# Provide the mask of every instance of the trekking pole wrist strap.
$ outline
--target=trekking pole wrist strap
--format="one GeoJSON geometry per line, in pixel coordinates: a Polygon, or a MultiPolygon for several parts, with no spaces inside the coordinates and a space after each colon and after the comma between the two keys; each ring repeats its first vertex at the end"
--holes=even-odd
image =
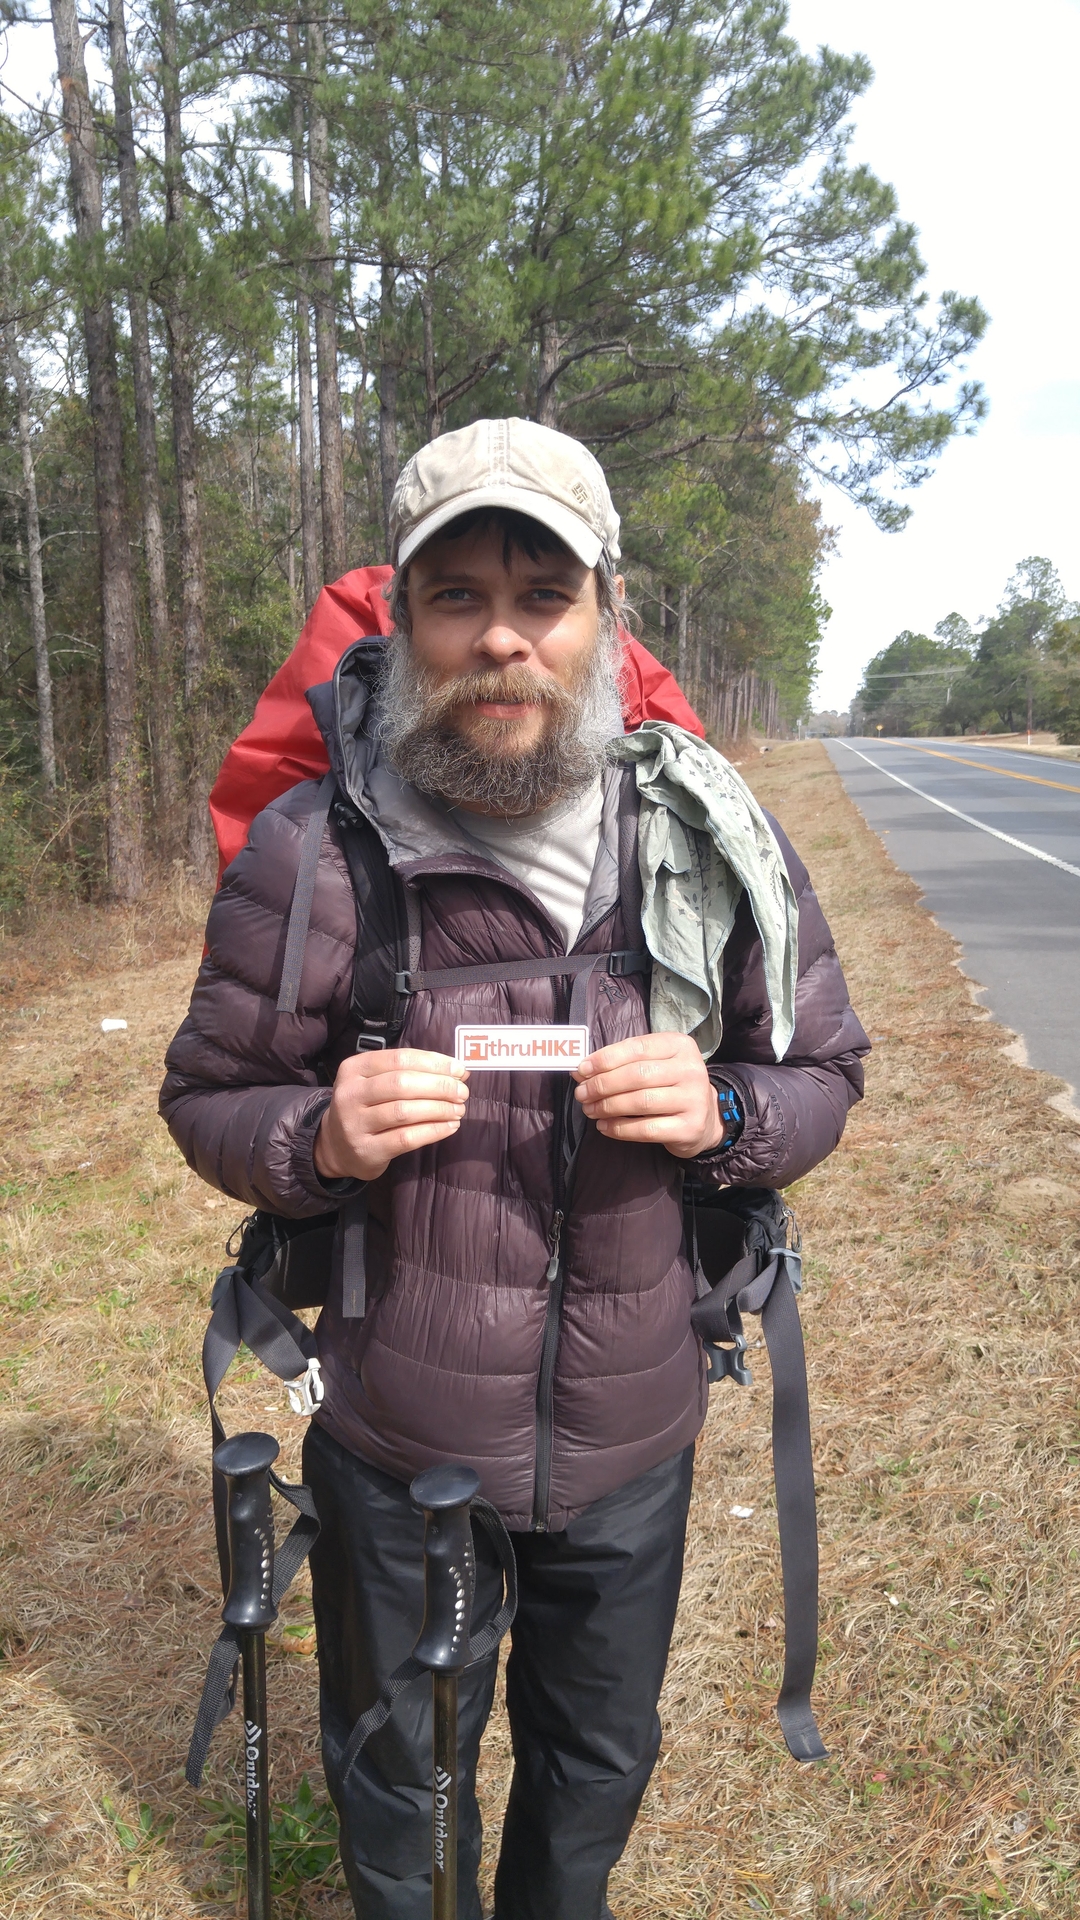
{"type": "MultiPolygon", "coordinates": [[[[517,1607],[517,1564],[509,1534],[497,1510],[482,1497],[470,1502],[470,1514],[484,1529],[495,1548],[503,1579],[504,1597],[490,1620],[469,1641],[469,1661],[462,1671],[468,1672],[485,1663],[496,1651],[514,1619],[517,1607]]],[[[396,1701],[412,1682],[431,1671],[410,1654],[391,1674],[384,1683],[377,1698],[355,1724],[342,1755],[340,1779],[343,1783],[368,1739],[387,1723],[396,1701]]]]}

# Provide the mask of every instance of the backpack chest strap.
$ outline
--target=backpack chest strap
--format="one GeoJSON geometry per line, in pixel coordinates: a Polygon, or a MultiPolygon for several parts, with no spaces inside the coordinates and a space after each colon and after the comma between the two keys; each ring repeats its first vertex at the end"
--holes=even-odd
{"type": "Polygon", "coordinates": [[[405,970],[395,974],[395,992],[406,994],[480,984],[507,982],[546,977],[571,977],[583,973],[606,973],[615,978],[651,972],[652,957],[645,949],[615,951],[607,953],[541,957],[444,969],[405,970]]]}

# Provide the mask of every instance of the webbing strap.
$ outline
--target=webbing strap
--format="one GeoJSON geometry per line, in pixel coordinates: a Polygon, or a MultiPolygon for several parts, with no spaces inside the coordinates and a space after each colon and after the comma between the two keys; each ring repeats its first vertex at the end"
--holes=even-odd
{"type": "Polygon", "coordinates": [[[332,772],[327,772],[319,787],[314,808],[306,824],[293,892],[277,1007],[278,1013],[296,1013],[306,944],[322,842],[335,789],[335,779],[332,772]]]}
{"type": "MultiPolygon", "coordinates": [[[[285,1382],[305,1374],[317,1351],[314,1333],[237,1265],[230,1265],[219,1273],[211,1295],[211,1315],[203,1340],[202,1369],[209,1405],[214,1447],[227,1436],[216,1407],[216,1393],[241,1344],[245,1344],[268,1369],[285,1382]]],[[[228,1587],[229,1567],[226,1519],[226,1489],[216,1471],[213,1477],[215,1527],[223,1590],[228,1587]]]]}
{"type": "Polygon", "coordinates": [[[398,973],[395,984],[399,992],[411,993],[478,984],[546,977],[574,976],[584,971],[601,971],[616,977],[650,972],[653,958],[646,950],[622,950],[607,953],[541,957],[436,970],[412,970],[398,973]]]}
{"type": "Polygon", "coordinates": [[[790,1263],[798,1259],[787,1246],[775,1246],[764,1268],[752,1279],[747,1271],[754,1258],[739,1261],[722,1288],[740,1312],[760,1313],[773,1379],[772,1447],[785,1612],[785,1666],[776,1712],[790,1753],[799,1761],[814,1761],[827,1756],[810,1704],[817,1657],[818,1621],[818,1540],[805,1352],[790,1263]]]}
{"type": "MultiPolygon", "coordinates": [[[[471,1514],[484,1528],[496,1549],[505,1586],[504,1598],[489,1622],[469,1640],[469,1660],[463,1671],[469,1671],[484,1663],[495,1652],[513,1621],[517,1606],[517,1567],[511,1540],[497,1510],[486,1500],[477,1497],[471,1504],[471,1514]]],[[[359,1718],[351,1733],[342,1757],[341,1778],[343,1783],[367,1740],[386,1723],[396,1701],[412,1682],[428,1670],[411,1654],[389,1676],[372,1706],[359,1718]]]]}
{"type": "Polygon", "coordinates": [[[818,1622],[818,1542],[805,1351],[796,1299],[779,1260],[777,1276],[762,1310],[762,1326],[773,1376],[772,1444],[785,1611],[785,1667],[776,1711],[789,1751],[799,1761],[814,1761],[827,1756],[812,1710],[811,1695],[817,1660],[818,1622]]]}
{"type": "MultiPolygon", "coordinates": [[[[185,1777],[192,1787],[199,1788],[213,1732],[234,1708],[239,1654],[239,1629],[226,1624],[211,1651],[185,1767],[185,1777]]],[[[271,1484],[286,1501],[298,1510],[298,1517],[275,1559],[272,1598],[276,1609],[320,1532],[311,1492],[306,1486],[289,1484],[271,1472],[271,1484]]]]}
{"type": "Polygon", "coordinates": [[[334,1242],[331,1284],[332,1291],[340,1290],[342,1316],[346,1319],[363,1319],[366,1312],[366,1232],[368,1212],[368,1197],[366,1187],[361,1193],[344,1202],[339,1210],[334,1242]]]}
{"type": "MultiPolygon", "coordinates": [[[[216,1393],[241,1344],[245,1344],[269,1370],[287,1382],[305,1373],[316,1352],[315,1336],[309,1328],[235,1263],[221,1270],[212,1292],[210,1320],[203,1339],[202,1364],[215,1447],[226,1435],[216,1404],[216,1393]]],[[[236,1628],[225,1626],[211,1652],[187,1759],[186,1779],[198,1788],[213,1732],[235,1705],[239,1640],[236,1628]]],[[[275,1609],[291,1584],[320,1531],[312,1495],[306,1486],[287,1483],[271,1472],[271,1484],[299,1515],[275,1555],[272,1596],[275,1609]]],[[[224,1477],[215,1470],[212,1477],[215,1532],[223,1592],[228,1590],[230,1573],[224,1477]]]]}

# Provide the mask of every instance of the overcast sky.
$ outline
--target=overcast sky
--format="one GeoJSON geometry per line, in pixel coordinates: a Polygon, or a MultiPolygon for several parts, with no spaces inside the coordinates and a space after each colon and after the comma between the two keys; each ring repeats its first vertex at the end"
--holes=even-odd
{"type": "MultiPolygon", "coordinates": [[[[1077,527],[1080,462],[1080,370],[1076,347],[1080,309],[1080,177],[1076,159],[1077,81],[1080,74],[1080,0],[896,0],[790,0],[791,29],[808,48],[824,43],[869,55],[877,78],[856,109],[853,152],[898,189],[901,215],[918,226],[932,292],[950,288],[979,296],[991,315],[991,327],[970,368],[988,390],[991,413],[975,435],[952,444],[931,480],[909,497],[915,511],[902,534],[885,535],[834,490],[823,495],[826,518],[839,532],[822,583],[833,613],[823,644],[816,705],[844,708],[867,660],[904,627],[927,632],[953,608],[973,621],[994,611],[1015,562],[1032,553],[1050,556],[1071,595],[1080,597],[1077,527]]],[[[23,28],[10,35],[6,80],[25,96],[46,89],[52,78],[52,35],[23,28]]]]}
{"type": "Polygon", "coordinates": [[[903,0],[791,0],[791,29],[803,44],[866,53],[877,78],[856,109],[855,155],[897,188],[901,214],[919,227],[930,289],[977,294],[992,320],[970,369],[987,387],[991,413],[973,437],[952,444],[931,480],[907,497],[915,511],[902,534],[884,535],[833,491],[822,498],[827,518],[839,531],[838,549],[827,565],[822,585],[833,612],[822,650],[817,706],[846,707],[866,661],[904,627],[927,632],[954,607],[971,620],[993,613],[1014,563],[1032,553],[1050,556],[1071,595],[1079,597],[1078,510],[1080,503],[1080,260],[1077,87],[1080,71],[1080,0],[903,0]]]}

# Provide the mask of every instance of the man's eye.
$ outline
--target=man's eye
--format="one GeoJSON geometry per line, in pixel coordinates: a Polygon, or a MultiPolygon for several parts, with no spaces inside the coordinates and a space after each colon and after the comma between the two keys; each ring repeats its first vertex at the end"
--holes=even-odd
{"type": "Polygon", "coordinates": [[[469,589],[462,588],[440,590],[435,596],[435,601],[452,601],[456,603],[464,603],[470,601],[473,597],[469,589]]]}

